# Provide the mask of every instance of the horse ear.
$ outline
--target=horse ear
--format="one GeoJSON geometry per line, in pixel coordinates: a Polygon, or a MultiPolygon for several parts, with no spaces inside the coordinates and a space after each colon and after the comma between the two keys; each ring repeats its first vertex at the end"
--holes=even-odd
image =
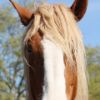
{"type": "Polygon", "coordinates": [[[87,8],[88,0],[75,0],[72,6],[71,7],[72,12],[73,12],[76,17],[77,22],[78,21],[81,20],[85,13],[87,8]]]}
{"type": "Polygon", "coordinates": [[[12,4],[18,13],[20,17],[21,21],[23,25],[27,26],[31,20],[33,16],[33,12],[32,14],[30,11],[16,3],[11,0],[9,0],[12,4]]]}

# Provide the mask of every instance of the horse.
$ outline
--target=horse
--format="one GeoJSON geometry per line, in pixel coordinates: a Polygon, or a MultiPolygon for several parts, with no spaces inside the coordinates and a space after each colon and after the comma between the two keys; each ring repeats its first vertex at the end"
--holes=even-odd
{"type": "Polygon", "coordinates": [[[71,7],[67,7],[66,5],[62,4],[51,4],[47,3],[41,4],[38,6],[34,12],[28,10],[27,8],[23,7],[17,3],[12,0],[9,0],[12,4],[18,13],[20,18],[23,25],[28,28],[26,33],[23,39],[22,46],[23,56],[25,64],[25,75],[27,87],[27,99],[30,100],[88,100],[88,90],[86,74],[86,66],[85,51],[84,47],[83,38],[80,30],[78,27],[77,22],[81,20],[85,14],[87,8],[88,0],[75,0],[71,7]]]}

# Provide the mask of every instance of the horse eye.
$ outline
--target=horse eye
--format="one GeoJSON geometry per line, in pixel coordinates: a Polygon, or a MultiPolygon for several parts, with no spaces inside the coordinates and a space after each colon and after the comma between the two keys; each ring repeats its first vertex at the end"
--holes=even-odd
{"type": "Polygon", "coordinates": [[[32,53],[32,47],[29,43],[27,46],[27,51],[30,53],[32,53]]]}

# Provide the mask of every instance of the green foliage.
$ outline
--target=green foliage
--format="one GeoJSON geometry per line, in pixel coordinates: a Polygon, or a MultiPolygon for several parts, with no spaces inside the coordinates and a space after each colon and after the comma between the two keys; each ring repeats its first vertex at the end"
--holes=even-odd
{"type": "Polygon", "coordinates": [[[21,53],[21,44],[22,32],[23,34],[22,30],[19,30],[17,29],[20,29],[20,25],[18,19],[16,19],[16,18],[9,7],[5,9],[2,9],[0,12],[0,48],[1,46],[0,52],[0,56],[1,54],[0,59],[0,100],[21,100],[21,98],[25,97],[25,86],[23,70],[24,68],[22,61],[23,63],[23,61],[21,53]],[[17,30],[15,30],[16,28],[17,30]]]}
{"type": "Polygon", "coordinates": [[[87,53],[88,65],[88,69],[87,67],[89,74],[89,88],[90,100],[100,100],[100,48],[98,47],[96,48],[87,48],[87,53]]]}
{"type": "Polygon", "coordinates": [[[14,95],[13,94],[5,93],[1,93],[0,96],[0,100],[14,100],[14,95]]]}
{"type": "Polygon", "coordinates": [[[6,10],[2,9],[0,11],[0,32],[4,32],[8,27],[9,26],[15,23],[16,21],[15,17],[11,14],[11,8],[9,7],[5,9],[6,10]]]}

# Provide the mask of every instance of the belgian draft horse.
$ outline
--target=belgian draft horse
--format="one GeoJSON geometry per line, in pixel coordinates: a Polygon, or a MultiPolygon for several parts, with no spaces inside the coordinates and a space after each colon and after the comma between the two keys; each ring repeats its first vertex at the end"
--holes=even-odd
{"type": "Polygon", "coordinates": [[[47,4],[49,3],[41,4],[39,5],[34,12],[32,12],[16,3],[11,0],[10,1],[19,14],[21,21],[23,25],[28,27],[28,29],[25,36],[24,37],[22,45],[23,49],[23,56],[25,63],[25,73],[27,88],[27,99],[30,100],[88,100],[88,91],[86,75],[85,60],[85,52],[83,42],[82,35],[77,25],[77,22],[81,20],[84,15],[86,11],[87,5],[87,0],[75,0],[71,7],[70,8],[63,4],[47,4]]]}

